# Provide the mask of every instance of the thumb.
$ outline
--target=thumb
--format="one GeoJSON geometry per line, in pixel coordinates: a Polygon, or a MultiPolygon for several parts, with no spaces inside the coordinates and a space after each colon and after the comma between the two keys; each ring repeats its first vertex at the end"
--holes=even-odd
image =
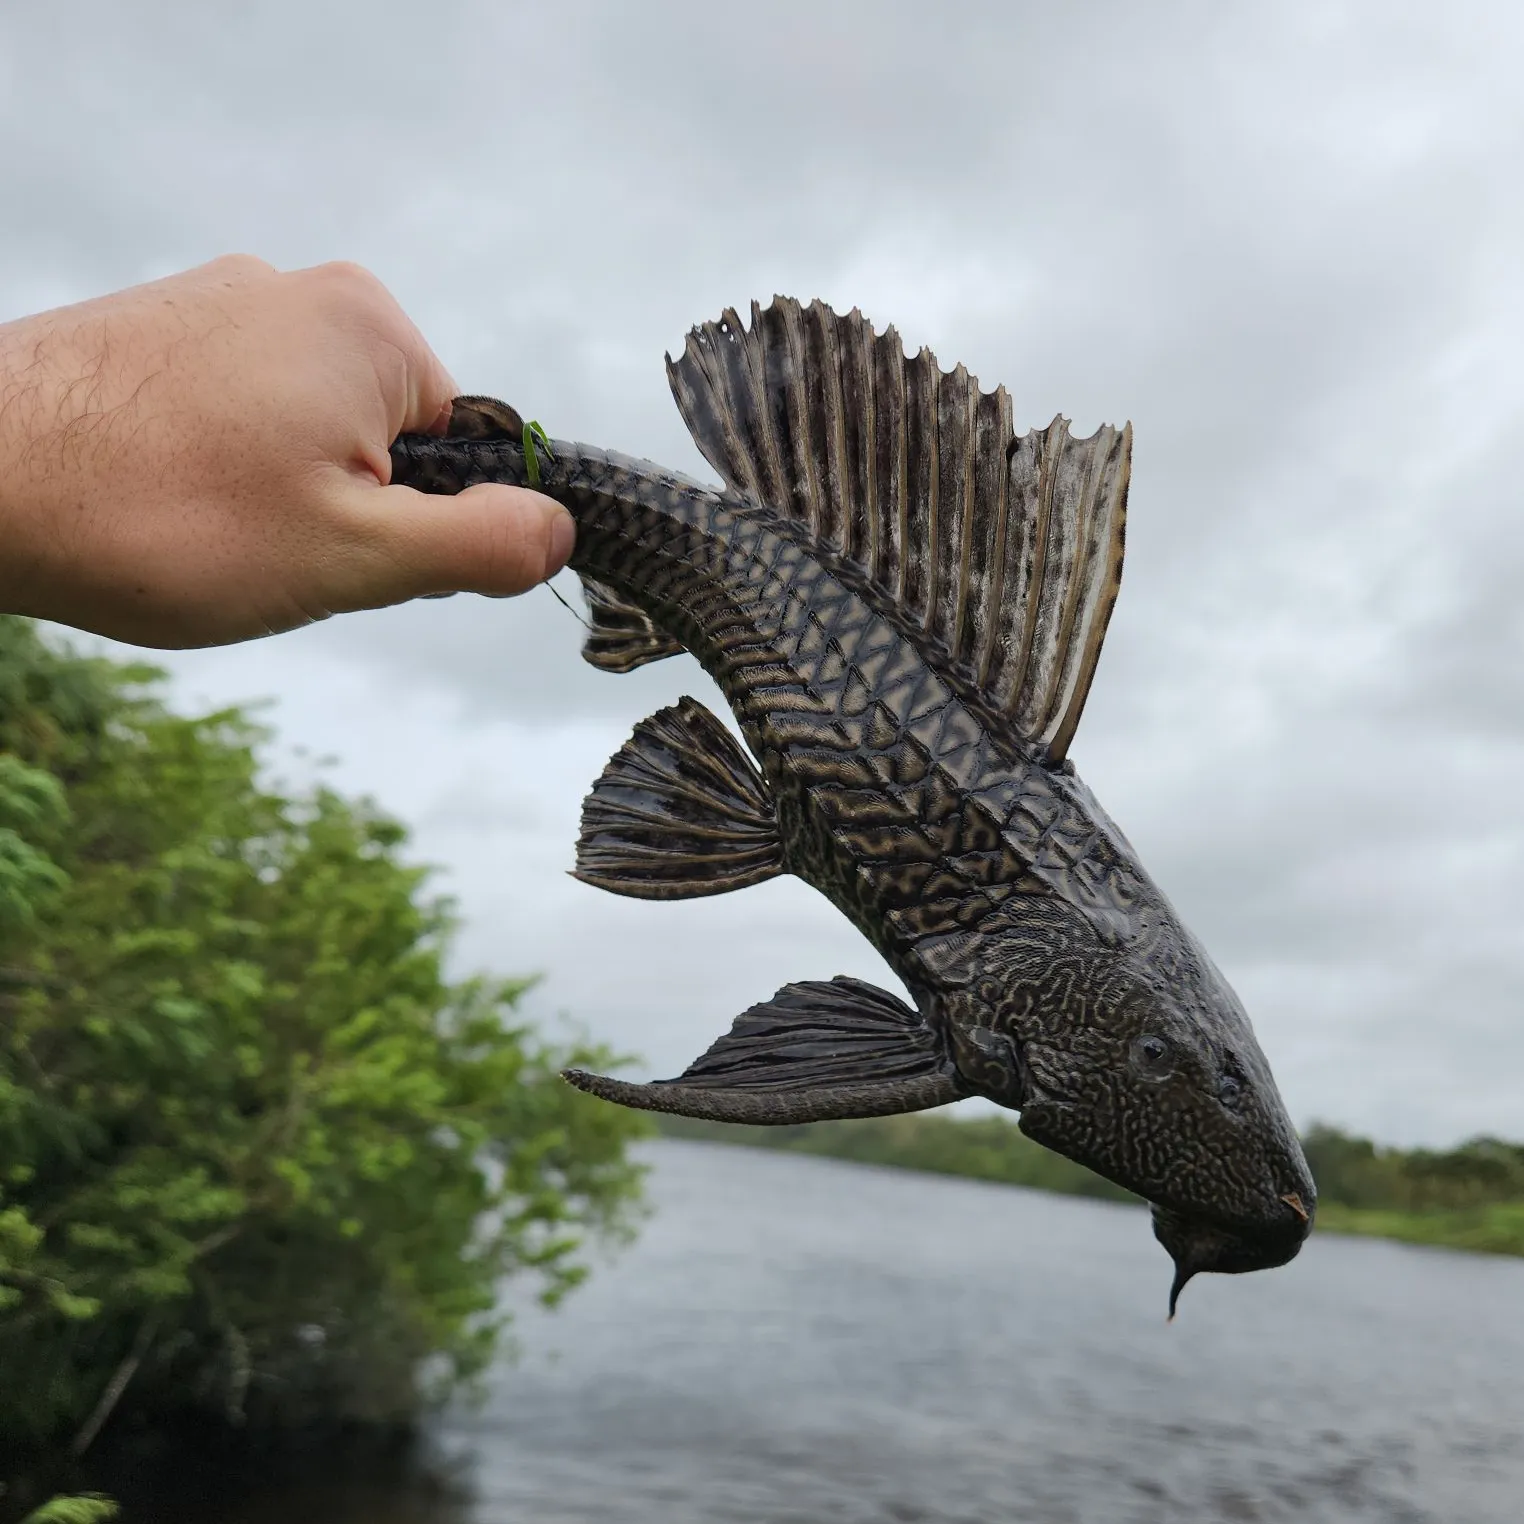
{"type": "Polygon", "coordinates": [[[523,593],[561,571],[571,553],[575,538],[574,522],[566,509],[548,497],[524,488],[483,482],[452,496],[422,493],[405,486],[359,488],[366,535],[374,554],[360,559],[352,586],[336,591],[352,608],[379,607],[428,594],[466,591],[501,597],[523,593]]]}

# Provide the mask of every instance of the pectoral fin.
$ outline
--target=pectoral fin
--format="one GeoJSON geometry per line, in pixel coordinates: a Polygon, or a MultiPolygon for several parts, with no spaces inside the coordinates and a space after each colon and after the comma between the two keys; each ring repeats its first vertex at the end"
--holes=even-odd
{"type": "Polygon", "coordinates": [[[731,1030],[675,1080],[643,1084],[626,1082],[577,1070],[564,1071],[564,1078],[581,1090],[628,1107],[725,1122],[770,1125],[897,1114],[943,1105],[967,1096],[939,1037],[922,1015],[892,995],[860,981],[840,976],[832,980],[792,983],[736,1019],[731,1030]]]}
{"type": "Polygon", "coordinates": [[[643,721],[610,761],[584,803],[574,876],[582,881],[627,896],[651,899],[677,899],[713,895],[765,881],[785,871],[773,805],[761,774],[744,750],[711,712],[689,697],[643,721]]]}

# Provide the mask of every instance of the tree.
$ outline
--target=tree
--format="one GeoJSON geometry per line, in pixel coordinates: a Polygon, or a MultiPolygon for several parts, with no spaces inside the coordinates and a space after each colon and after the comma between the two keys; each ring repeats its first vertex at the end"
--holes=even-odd
{"type": "Polygon", "coordinates": [[[105,1421],[146,1421],[190,1403],[238,1422],[300,1423],[315,1415],[403,1419],[481,1370],[504,1323],[493,1305],[503,1276],[529,1272],[553,1302],[585,1273],[577,1251],[588,1235],[628,1232],[638,1204],[639,1171],[625,1153],[642,1120],[577,1094],[556,1078],[562,1064],[607,1065],[609,1053],[549,1045],[514,1016],[525,982],[444,979],[452,911],[404,859],[405,831],[374,808],[320,788],[290,797],[260,779],[261,730],[239,709],[187,718],[168,712],[155,671],[84,658],[46,644],[26,620],[0,618],[0,1373],[0,1433],[13,1446],[85,1449],[105,1421]]]}

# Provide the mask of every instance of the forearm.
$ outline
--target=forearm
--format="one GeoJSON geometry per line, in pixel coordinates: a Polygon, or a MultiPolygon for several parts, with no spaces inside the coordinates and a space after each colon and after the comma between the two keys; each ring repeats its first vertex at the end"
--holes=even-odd
{"type": "Polygon", "coordinates": [[[0,611],[36,614],[41,587],[48,576],[44,529],[49,515],[43,503],[52,475],[45,462],[51,443],[57,440],[66,389],[50,339],[50,325],[46,318],[27,318],[0,326],[0,611]]]}
{"type": "Polygon", "coordinates": [[[254,260],[229,258],[164,281],[0,326],[0,610],[44,617],[151,646],[211,644],[270,633],[345,611],[442,591],[520,592],[558,570],[570,548],[570,520],[546,498],[506,486],[476,489],[449,504],[389,484],[389,444],[398,433],[442,426],[455,385],[385,289],[353,265],[282,274],[254,260]]]}
{"type": "Polygon", "coordinates": [[[124,435],[153,429],[154,379],[166,367],[167,357],[146,354],[143,336],[119,324],[115,335],[107,313],[90,303],[0,325],[0,609],[50,618],[61,617],[70,602],[118,601],[125,590],[99,586],[100,577],[92,572],[91,547],[110,535],[112,465],[124,435]]]}

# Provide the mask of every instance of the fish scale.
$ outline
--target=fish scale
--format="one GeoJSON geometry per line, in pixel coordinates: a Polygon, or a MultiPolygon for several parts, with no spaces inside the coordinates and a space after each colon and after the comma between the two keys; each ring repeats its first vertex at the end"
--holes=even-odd
{"type": "MultiPolygon", "coordinates": [[[[546,469],[542,484],[571,509],[579,524],[579,544],[571,565],[626,593],[684,610],[693,605],[699,567],[716,581],[706,587],[705,632],[693,640],[693,651],[731,702],[766,776],[786,777],[822,814],[839,862],[800,861],[795,871],[824,888],[846,872],[892,884],[896,870],[908,862],[937,860],[962,850],[961,832],[928,832],[926,816],[896,791],[883,789],[863,762],[869,706],[895,727],[896,741],[875,751],[906,773],[935,768],[948,798],[982,782],[958,764],[975,737],[998,746],[945,682],[926,670],[907,638],[894,631],[801,546],[786,545],[759,505],[733,501],[715,534],[714,495],[671,487],[667,473],[635,461],[607,465],[575,444],[553,440],[550,449],[559,464],[546,469]],[[830,621],[841,633],[836,646],[846,670],[840,678],[822,677],[828,653],[803,637],[813,623],[830,621]],[[785,551],[794,563],[783,596],[768,600],[756,589],[755,568],[774,568],[785,551]],[[855,788],[878,803],[873,818],[866,821],[839,807],[836,789],[855,788]],[[767,664],[732,662],[730,651],[748,638],[768,654],[767,664]],[[850,783],[827,782],[815,753],[830,753],[850,783]],[[864,710],[841,702],[854,685],[869,696],[864,710]],[[873,651],[871,666],[858,663],[852,654],[859,643],[873,651]],[[912,853],[908,859],[892,850],[897,836],[912,853]]],[[[1000,776],[1025,763],[1010,737],[996,763],[1000,776]]],[[[1017,810],[1002,825],[1016,840],[1032,837],[1017,810]]],[[[1059,824],[1065,805],[1054,793],[1046,828],[1059,824]]]]}
{"type": "Polygon", "coordinates": [[[536,486],[566,506],[577,524],[571,562],[589,597],[588,661],[615,673],[688,649],[719,685],[751,753],[692,698],[650,717],[612,758],[584,805],[576,876],[601,889],[649,900],[734,892],[786,871],[813,885],[864,933],[912,992],[914,1007],[852,979],[789,985],[746,1013],[678,1078],[644,1084],[570,1071],[574,1085],[620,1104],[729,1121],[771,1124],[911,1111],[977,1094],[1020,1111],[1023,1131],[1153,1201],[1156,1233],[1177,1262],[1170,1304],[1193,1273],[1263,1268],[1293,1257],[1310,1227],[1315,1190],[1273,1078],[1237,998],[1067,760],[1120,581],[1131,430],[1074,438],[1065,419],[1016,437],[1006,392],[984,393],[962,367],[944,375],[927,349],[907,359],[893,330],[877,336],[863,318],[779,298],[744,325],[734,313],[695,329],[668,379],[700,450],[725,480],[719,489],[626,455],[555,439],[542,450],[515,410],[490,398],[457,398],[446,437],[403,436],[392,448],[394,482],[449,493],[486,481],[536,486]]]}
{"type": "MultiPolygon", "coordinates": [[[[867,914],[880,905],[880,879],[890,895],[903,867],[977,849],[961,830],[928,835],[924,816],[897,789],[884,787],[867,761],[870,711],[893,728],[894,740],[870,749],[882,766],[919,782],[934,768],[949,798],[979,790],[1032,765],[1014,736],[996,739],[947,682],[928,671],[910,641],[826,568],[822,548],[812,555],[781,537],[767,508],[679,482],[663,467],[554,439],[540,485],[574,513],[579,537],[570,565],[627,595],[658,603],[678,622],[704,621],[686,641],[734,708],[748,743],[775,788],[799,789],[834,845],[828,862],[805,852],[792,864],[800,876],[826,891],[848,877],[868,879],[867,914]],[[822,676],[829,653],[801,637],[815,621],[829,622],[843,674],[822,676]],[[836,789],[857,791],[877,804],[869,820],[841,807],[836,789]],[[781,596],[766,597],[756,574],[773,575],[784,557],[791,563],[781,596]],[[977,776],[962,763],[985,755],[977,776]],[[853,690],[867,696],[861,705],[844,701],[853,690]],[[897,838],[910,852],[908,858],[892,850],[897,838]],[[816,754],[830,754],[833,766],[819,766],[816,754]]],[[[409,440],[400,478],[430,491],[491,480],[528,483],[521,444],[471,441],[461,453],[452,440],[409,440]]],[[[1073,809],[1052,790],[1042,791],[1047,813],[1036,821],[1023,808],[1031,796],[1024,791],[996,828],[1030,863],[1045,837],[1073,809]]],[[[896,964],[911,952],[873,928],[868,932],[896,964]]]]}

